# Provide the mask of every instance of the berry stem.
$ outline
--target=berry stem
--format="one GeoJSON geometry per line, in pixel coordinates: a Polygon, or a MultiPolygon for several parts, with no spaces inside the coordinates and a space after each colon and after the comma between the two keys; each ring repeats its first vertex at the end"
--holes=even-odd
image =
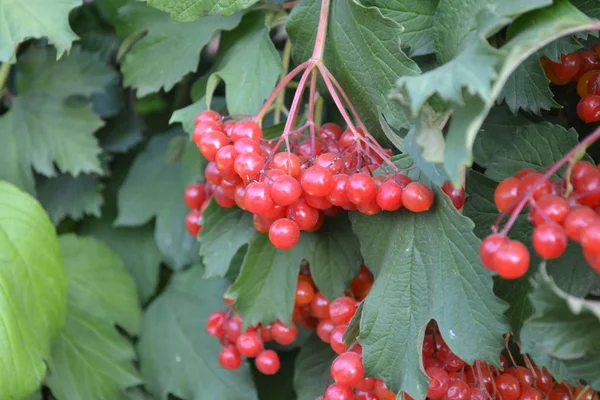
{"type": "MultiPolygon", "coordinates": [[[[315,97],[316,91],[317,75],[317,71],[313,69],[311,73],[311,78],[309,94],[309,100],[308,121],[314,121],[315,97]]],[[[310,131],[311,153],[311,157],[314,159],[316,155],[315,140],[315,124],[313,123],[309,126],[310,131]]]]}
{"type": "MultiPolygon", "coordinates": [[[[282,58],[283,71],[280,78],[281,81],[285,80],[286,75],[288,74],[290,62],[292,45],[291,47],[291,41],[288,39],[285,43],[283,51],[282,58]]],[[[285,89],[280,91],[276,98],[275,103],[274,123],[279,124],[281,120],[281,112],[285,105],[285,89]]]]}
{"type": "Polygon", "coordinates": [[[514,223],[529,200],[531,195],[536,187],[547,180],[581,151],[586,149],[600,137],[600,126],[572,149],[549,169],[544,175],[534,182],[520,200],[515,208],[512,212],[510,217],[500,233],[506,235],[514,223]]]}
{"type": "Polygon", "coordinates": [[[322,0],[317,33],[311,59],[315,61],[322,60],[324,51],[326,35],[327,34],[329,13],[330,5],[330,0],[322,0]]]}

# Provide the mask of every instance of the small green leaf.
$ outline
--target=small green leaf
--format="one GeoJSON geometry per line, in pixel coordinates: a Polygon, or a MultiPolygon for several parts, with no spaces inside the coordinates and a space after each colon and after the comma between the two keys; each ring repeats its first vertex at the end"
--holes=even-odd
{"type": "Polygon", "coordinates": [[[120,114],[113,118],[107,120],[106,126],[99,130],[97,134],[102,148],[111,153],[124,153],[130,150],[143,140],[142,130],[144,123],[134,113],[128,110],[123,110],[120,114]]]}
{"type": "MultiPolygon", "coordinates": [[[[371,133],[383,137],[383,132],[379,123],[379,117],[382,113],[392,128],[408,127],[408,122],[399,108],[389,101],[388,95],[399,77],[406,75],[417,75],[420,71],[419,67],[399,49],[398,36],[402,34],[402,26],[383,15],[381,10],[375,7],[365,7],[355,1],[332,0],[329,19],[336,22],[329,25],[324,53],[324,62],[343,87],[371,133]],[[352,55],[352,62],[348,62],[348,54],[352,55]]],[[[320,6],[320,0],[304,0],[293,9],[288,20],[287,29],[293,44],[294,57],[298,62],[311,58],[317,28],[320,6]]]]}
{"type": "Polygon", "coordinates": [[[227,17],[216,16],[212,17],[204,17],[194,22],[184,23],[173,21],[167,14],[137,2],[132,2],[119,9],[119,17],[116,24],[117,31],[120,37],[124,38],[136,32],[147,31],[146,36],[136,42],[126,56],[122,65],[125,86],[131,86],[136,88],[138,97],[164,89],[168,91],[187,73],[196,71],[200,60],[200,52],[216,32],[233,29],[240,22],[240,14],[227,17]]]}
{"type": "Polygon", "coordinates": [[[183,2],[179,0],[142,0],[147,2],[148,5],[170,13],[174,20],[182,22],[188,22],[193,21],[203,16],[212,15],[222,15],[226,16],[234,14],[238,11],[243,10],[251,6],[259,0],[191,0],[183,2]]]}
{"type": "Polygon", "coordinates": [[[442,164],[425,160],[421,153],[421,149],[415,136],[416,128],[411,128],[406,136],[405,135],[404,141],[406,153],[410,155],[414,161],[416,167],[430,180],[434,183],[440,186],[449,180],[442,164]]]}
{"type": "Polygon", "coordinates": [[[194,121],[196,116],[201,112],[207,110],[206,102],[204,96],[201,99],[193,103],[188,106],[181,109],[176,110],[172,115],[169,122],[171,124],[178,122],[182,125],[184,131],[190,135],[192,135],[194,130],[194,121]]]}
{"type": "Polygon", "coordinates": [[[31,38],[46,38],[57,48],[56,58],[60,58],[64,53],[70,50],[72,42],[79,39],[69,25],[69,12],[82,4],[80,0],[60,0],[53,2],[52,7],[48,7],[48,3],[44,0],[29,0],[25,2],[18,0],[0,0],[0,7],[2,11],[0,18],[0,33],[0,62],[10,62],[14,64],[17,46],[22,42],[31,38]]]}
{"type": "Polygon", "coordinates": [[[294,379],[294,384],[297,395],[297,400],[313,400],[324,394],[330,377],[330,370],[331,364],[336,356],[329,344],[325,343],[316,335],[312,335],[307,342],[301,349],[296,361],[294,379]]]}
{"type": "Polygon", "coordinates": [[[223,277],[226,275],[233,258],[239,249],[250,241],[256,233],[253,223],[251,214],[236,207],[230,208],[225,208],[218,206],[213,200],[202,214],[202,230],[199,236],[200,246],[200,256],[205,266],[205,278],[218,277],[223,277]]]}
{"type": "Polygon", "coordinates": [[[65,400],[88,399],[94,400],[111,399],[123,399],[125,389],[142,383],[132,363],[135,359],[135,352],[132,344],[118,332],[114,325],[118,325],[133,335],[139,333],[142,315],[134,282],[119,257],[105,245],[92,238],[81,238],[74,235],[67,235],[60,238],[63,261],[67,272],[68,292],[66,324],[57,340],[53,343],[52,356],[49,362],[50,372],[47,383],[55,396],[65,400]]]}
{"type": "Polygon", "coordinates": [[[41,181],[38,187],[38,196],[41,203],[43,204],[54,224],[58,224],[64,217],[68,216],[74,220],[78,220],[84,217],[84,215],[92,215],[100,218],[103,201],[102,192],[103,186],[97,175],[82,174],[75,178],[69,174],[62,174],[54,178],[45,179],[41,181]]]}
{"type": "Polygon", "coordinates": [[[46,373],[46,365],[44,361],[49,359],[52,343],[59,333],[65,319],[67,284],[64,270],[61,260],[59,243],[53,226],[40,204],[36,200],[7,182],[0,181],[0,274],[2,281],[2,298],[0,342],[0,353],[3,361],[0,365],[0,392],[4,398],[24,398],[38,388],[46,373]]]}
{"type": "Polygon", "coordinates": [[[478,358],[497,365],[499,352],[502,348],[502,336],[509,328],[503,316],[506,306],[493,294],[491,274],[480,264],[478,253],[480,242],[473,233],[473,223],[454,208],[448,198],[437,189],[436,206],[428,212],[414,213],[403,210],[371,216],[353,213],[351,217],[353,228],[359,239],[366,264],[376,275],[375,283],[363,306],[358,340],[362,346],[365,366],[370,375],[383,378],[393,391],[405,391],[414,398],[425,398],[427,379],[421,367],[421,348],[425,328],[430,319],[435,319],[444,338],[453,352],[469,364],[478,358]]]}
{"type": "Polygon", "coordinates": [[[141,370],[149,391],[160,399],[166,399],[170,393],[184,399],[195,399],[206,398],[224,400],[256,400],[257,397],[248,366],[244,364],[241,369],[234,371],[226,370],[220,367],[218,361],[218,352],[222,347],[216,338],[210,337],[205,330],[206,321],[212,312],[223,308],[221,298],[228,284],[226,280],[202,280],[202,267],[194,266],[186,271],[177,272],[164,293],[153,302],[146,312],[138,347],[141,370]]]}

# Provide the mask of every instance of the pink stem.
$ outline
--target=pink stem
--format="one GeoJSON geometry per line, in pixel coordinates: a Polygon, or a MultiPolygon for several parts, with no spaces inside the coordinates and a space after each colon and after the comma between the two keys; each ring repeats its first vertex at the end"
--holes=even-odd
{"type": "Polygon", "coordinates": [[[322,60],[324,51],[326,34],[327,34],[329,13],[330,5],[330,0],[322,0],[318,25],[317,35],[316,37],[312,55],[311,58],[313,60],[322,60]]]}
{"type": "Polygon", "coordinates": [[[317,78],[317,73],[314,69],[311,74],[311,79],[309,95],[309,100],[308,121],[314,122],[310,126],[310,134],[311,152],[311,156],[314,160],[316,154],[315,133],[314,115],[315,101],[316,88],[317,78]]]}
{"type": "Polygon", "coordinates": [[[593,133],[588,136],[564,156],[556,163],[541,177],[532,184],[519,202],[514,210],[513,210],[509,219],[499,234],[506,235],[514,223],[529,200],[532,193],[538,185],[546,181],[564,165],[572,159],[582,149],[586,148],[594,142],[600,137],[600,128],[597,128],[593,133]]]}

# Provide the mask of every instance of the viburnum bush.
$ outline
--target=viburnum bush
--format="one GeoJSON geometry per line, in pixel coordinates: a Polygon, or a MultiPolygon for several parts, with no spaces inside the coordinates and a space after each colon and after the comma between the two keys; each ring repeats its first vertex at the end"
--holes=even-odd
{"type": "Polygon", "coordinates": [[[600,400],[600,91],[600,3],[595,0],[396,0],[302,0],[289,2],[246,0],[67,0],[52,2],[0,0],[0,328],[0,399],[363,400],[600,400]]]}

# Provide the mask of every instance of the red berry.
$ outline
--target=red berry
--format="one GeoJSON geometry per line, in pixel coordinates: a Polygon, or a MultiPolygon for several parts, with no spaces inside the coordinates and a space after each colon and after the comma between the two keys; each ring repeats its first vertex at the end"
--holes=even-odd
{"type": "Polygon", "coordinates": [[[302,188],[299,182],[294,178],[288,175],[278,177],[272,184],[270,192],[272,200],[277,204],[283,206],[287,206],[299,199],[302,193],[302,188]]]}
{"type": "Polygon", "coordinates": [[[261,214],[272,208],[274,205],[270,195],[270,187],[266,183],[260,182],[253,182],[246,187],[244,197],[244,203],[246,210],[255,214],[261,214]]]}
{"type": "Polygon", "coordinates": [[[518,382],[517,378],[510,374],[505,373],[494,379],[494,382],[497,389],[503,400],[518,400],[520,393],[520,386],[518,382]]]}
{"type": "Polygon", "coordinates": [[[543,258],[548,259],[552,259],[560,257],[566,250],[568,243],[568,238],[566,232],[563,227],[555,223],[544,223],[539,225],[534,229],[533,236],[533,246],[535,251],[543,258]]]}
{"type": "Polygon", "coordinates": [[[194,131],[192,137],[193,140],[198,146],[203,136],[210,133],[223,133],[222,126],[218,123],[214,121],[201,121],[195,125],[194,131]]]}
{"type": "Polygon", "coordinates": [[[465,382],[461,381],[454,381],[449,384],[447,392],[443,398],[446,400],[465,400],[470,399],[470,388],[465,382]]]}
{"type": "Polygon", "coordinates": [[[600,221],[596,221],[591,223],[581,231],[581,244],[585,251],[595,254],[600,254],[600,221]]]}
{"type": "Polygon", "coordinates": [[[226,317],[226,313],[223,311],[216,311],[211,313],[207,321],[206,330],[209,335],[216,337],[222,337],[225,333],[224,328],[224,324],[226,317]]]}
{"type": "Polygon", "coordinates": [[[185,222],[185,227],[189,234],[194,237],[198,235],[202,227],[199,223],[201,216],[201,212],[198,210],[192,210],[186,215],[185,222]]]}
{"type": "Polygon", "coordinates": [[[582,97],[577,106],[577,114],[579,118],[583,121],[587,123],[600,121],[600,96],[591,94],[586,96],[582,97]]]}
{"type": "Polygon", "coordinates": [[[494,270],[493,260],[494,256],[500,247],[509,242],[509,240],[506,236],[499,234],[491,234],[485,238],[482,242],[480,246],[480,258],[484,266],[490,270],[494,270]]]}
{"type": "Polygon", "coordinates": [[[300,175],[301,168],[301,164],[299,158],[295,154],[287,152],[281,152],[274,155],[272,162],[272,168],[280,170],[289,175],[297,179],[300,175]]]}
{"type": "Polygon", "coordinates": [[[375,382],[375,378],[370,377],[366,377],[362,379],[359,382],[354,385],[354,388],[361,391],[372,391],[374,388],[375,382]]]}
{"type": "Polygon", "coordinates": [[[403,190],[401,186],[397,183],[393,181],[388,181],[382,183],[378,189],[376,197],[376,201],[378,205],[382,210],[389,211],[394,211],[402,207],[402,194],[403,190]]]}
{"type": "Polygon", "coordinates": [[[199,139],[198,144],[199,149],[201,153],[207,160],[211,161],[215,161],[216,154],[219,149],[229,144],[229,139],[223,132],[212,131],[205,134],[199,139]]]}
{"type": "Polygon", "coordinates": [[[396,398],[396,394],[390,390],[388,388],[384,381],[379,379],[375,381],[374,390],[375,394],[379,400],[395,400],[396,398]]]}
{"type": "Polygon", "coordinates": [[[531,371],[524,367],[517,366],[513,367],[507,369],[506,372],[516,377],[519,382],[520,387],[523,388],[527,386],[533,386],[535,381],[534,377],[531,371]]]}
{"type": "Polygon", "coordinates": [[[353,298],[347,297],[343,297],[336,299],[330,304],[329,308],[329,312],[330,318],[334,324],[345,324],[349,322],[354,315],[356,311],[357,306],[357,302],[353,298]]]}
{"type": "Polygon", "coordinates": [[[598,217],[596,213],[591,208],[587,207],[579,207],[571,210],[567,216],[564,222],[564,227],[566,231],[569,238],[575,241],[580,242],[582,233],[584,229],[592,223],[598,221],[598,217]]]}
{"type": "Polygon", "coordinates": [[[348,325],[339,325],[332,331],[330,339],[330,344],[332,348],[336,353],[341,354],[346,352],[347,346],[343,340],[343,336],[348,325]]]}
{"type": "Polygon", "coordinates": [[[597,170],[594,165],[586,161],[577,161],[573,166],[570,177],[571,183],[575,185],[582,178],[587,175],[591,173],[595,173],[597,170]]]}
{"type": "Polygon", "coordinates": [[[242,359],[240,354],[234,346],[230,345],[224,347],[220,352],[218,358],[219,363],[222,368],[232,370],[240,368],[242,364],[242,359]]]}
{"type": "Polygon", "coordinates": [[[351,202],[358,206],[367,204],[373,201],[377,194],[377,188],[374,181],[369,175],[362,173],[358,173],[349,177],[348,180],[346,193],[350,202],[351,202]]]}
{"type": "Polygon", "coordinates": [[[261,171],[264,166],[264,160],[262,156],[258,154],[254,153],[245,153],[237,156],[234,162],[233,167],[235,171],[241,179],[246,180],[252,179],[254,177],[261,171]]]}
{"type": "Polygon", "coordinates": [[[354,396],[352,388],[349,386],[338,383],[336,383],[329,386],[326,390],[324,400],[353,400],[354,396]]]}
{"type": "Polygon", "coordinates": [[[535,226],[548,221],[548,219],[559,224],[563,223],[569,212],[570,208],[566,200],[560,197],[552,195],[545,195],[536,203],[536,208],[532,208],[532,222],[535,226]]]}
{"type": "Polygon", "coordinates": [[[369,391],[355,390],[354,399],[355,400],[378,400],[378,398],[374,393],[369,391]]]}
{"type": "Polygon", "coordinates": [[[574,183],[574,188],[578,195],[575,197],[580,204],[592,207],[597,207],[600,202],[600,171],[596,170],[583,176],[574,183]]]}
{"type": "Polygon", "coordinates": [[[327,198],[331,203],[338,206],[342,206],[346,205],[349,201],[347,194],[348,180],[348,175],[344,174],[338,174],[333,176],[333,187],[327,198]]]}
{"type": "Polygon", "coordinates": [[[572,400],[572,398],[570,394],[566,388],[559,386],[558,386],[550,391],[548,398],[550,400],[572,400]]]}
{"type": "Polygon", "coordinates": [[[327,196],[333,188],[334,183],[332,174],[328,169],[318,166],[313,166],[308,168],[301,177],[301,184],[304,191],[310,195],[320,197],[327,196]]]}
{"type": "Polygon", "coordinates": [[[236,347],[239,353],[244,356],[249,357],[256,357],[263,349],[263,343],[261,339],[254,333],[245,333],[239,336],[236,340],[236,347]]]}
{"type": "Polygon", "coordinates": [[[535,172],[536,173],[531,173],[524,177],[520,182],[518,188],[518,192],[519,196],[526,195],[530,195],[535,201],[541,198],[545,195],[550,194],[552,190],[552,185],[550,180],[544,178],[542,174],[535,172]]]}
{"type": "Polygon", "coordinates": [[[312,207],[319,210],[326,210],[332,207],[333,206],[327,199],[327,197],[322,197],[312,196],[306,193],[304,193],[303,197],[306,203],[312,207]]]}
{"type": "Polygon", "coordinates": [[[510,212],[512,208],[514,208],[516,200],[519,194],[518,190],[520,182],[520,180],[514,177],[510,177],[500,182],[496,188],[494,194],[494,202],[497,209],[501,212],[510,212]]]}
{"type": "Polygon", "coordinates": [[[215,164],[217,168],[222,174],[231,175],[236,173],[234,169],[234,163],[239,154],[235,149],[233,145],[227,145],[222,147],[216,152],[215,159],[215,164]]]}
{"type": "Polygon", "coordinates": [[[530,261],[530,256],[527,247],[522,243],[518,241],[510,240],[499,248],[494,255],[492,259],[492,264],[493,268],[502,278],[509,279],[515,279],[525,275],[529,267],[530,261]]]}
{"type": "Polygon", "coordinates": [[[332,332],[335,329],[336,325],[330,320],[321,320],[318,325],[316,330],[319,337],[322,341],[326,343],[330,343],[332,332]]]}
{"type": "Polygon", "coordinates": [[[235,342],[241,334],[241,319],[238,314],[232,318],[228,319],[225,323],[225,332],[228,338],[231,342],[235,342]]]}
{"type": "Polygon", "coordinates": [[[310,308],[312,315],[317,318],[324,320],[325,319],[329,319],[329,308],[330,304],[326,297],[320,292],[317,292],[314,297],[311,303],[310,308]]]}
{"type": "Polygon", "coordinates": [[[462,369],[465,365],[464,361],[457,356],[453,354],[445,361],[445,370],[449,372],[456,372],[462,369]]]}
{"type": "Polygon", "coordinates": [[[333,362],[330,369],[331,375],[336,382],[352,386],[360,381],[364,376],[364,369],[361,357],[355,353],[351,352],[345,352],[337,357],[333,362]]]}
{"type": "Polygon", "coordinates": [[[256,367],[262,374],[267,375],[274,375],[279,371],[280,367],[280,360],[277,353],[272,350],[264,350],[256,357],[255,362],[256,367]]]}
{"type": "Polygon", "coordinates": [[[446,395],[450,382],[448,374],[442,369],[433,367],[426,369],[426,373],[429,378],[429,388],[427,392],[427,397],[431,399],[438,399],[446,395]]]}
{"type": "Polygon", "coordinates": [[[191,184],[185,189],[184,194],[184,202],[188,208],[193,209],[199,209],[202,205],[206,199],[205,192],[205,184],[191,184]]]}
{"type": "Polygon", "coordinates": [[[255,141],[259,141],[263,135],[262,130],[259,125],[255,122],[251,120],[243,120],[236,123],[231,129],[231,139],[234,143],[243,138],[247,138],[251,139],[255,141]]]}
{"type": "Polygon", "coordinates": [[[299,239],[300,235],[300,230],[296,222],[286,218],[280,218],[271,224],[269,231],[269,239],[276,248],[283,250],[288,250],[295,246],[299,239]]]}
{"type": "Polygon", "coordinates": [[[574,77],[578,74],[581,63],[581,57],[579,53],[573,52],[574,53],[562,54],[560,58],[560,63],[551,62],[550,67],[551,71],[557,78],[561,80],[565,80],[570,79],[574,77]]]}
{"type": "Polygon", "coordinates": [[[432,206],[434,199],[431,189],[425,185],[419,182],[410,182],[404,189],[401,196],[403,205],[409,210],[413,212],[423,212],[428,210],[432,206]]]}
{"type": "Polygon", "coordinates": [[[544,398],[543,397],[542,393],[538,390],[530,386],[521,386],[520,396],[519,396],[518,400],[541,400],[544,398]]]}
{"type": "Polygon", "coordinates": [[[208,182],[213,184],[215,185],[219,185],[222,179],[221,173],[220,172],[217,168],[215,163],[213,162],[209,162],[206,167],[204,173],[205,177],[208,182]]]}
{"type": "Polygon", "coordinates": [[[319,214],[318,210],[313,207],[309,205],[303,200],[298,200],[298,201],[289,206],[287,212],[287,217],[292,220],[296,222],[300,230],[307,230],[313,227],[318,223],[319,219],[319,214]]]}
{"type": "Polygon", "coordinates": [[[341,171],[344,163],[340,160],[338,155],[331,153],[323,153],[318,156],[314,161],[314,165],[318,165],[327,169],[334,175],[341,171]]]}
{"type": "Polygon", "coordinates": [[[294,342],[298,334],[297,328],[293,324],[291,327],[284,324],[280,321],[275,321],[272,325],[271,331],[273,339],[277,343],[283,345],[288,345],[294,342]]]}
{"type": "Polygon", "coordinates": [[[310,305],[313,300],[315,296],[315,291],[311,283],[307,281],[303,280],[299,280],[296,287],[295,298],[295,304],[299,306],[305,306],[310,305]]]}
{"type": "Polygon", "coordinates": [[[326,123],[321,126],[321,127],[319,131],[321,137],[328,140],[337,141],[341,136],[343,132],[343,130],[339,125],[332,123],[326,123]]]}
{"type": "Polygon", "coordinates": [[[228,196],[224,191],[223,187],[222,186],[218,186],[214,189],[213,196],[213,197],[218,205],[224,208],[230,208],[234,206],[235,202],[233,198],[228,196]]]}
{"type": "Polygon", "coordinates": [[[194,121],[194,125],[198,125],[202,122],[209,122],[220,123],[222,118],[220,114],[218,112],[210,110],[206,110],[197,115],[194,121]]]}
{"type": "Polygon", "coordinates": [[[442,187],[443,192],[447,194],[451,200],[455,208],[460,210],[463,206],[465,202],[466,194],[464,188],[457,189],[453,186],[451,182],[445,182],[442,187]]]}

